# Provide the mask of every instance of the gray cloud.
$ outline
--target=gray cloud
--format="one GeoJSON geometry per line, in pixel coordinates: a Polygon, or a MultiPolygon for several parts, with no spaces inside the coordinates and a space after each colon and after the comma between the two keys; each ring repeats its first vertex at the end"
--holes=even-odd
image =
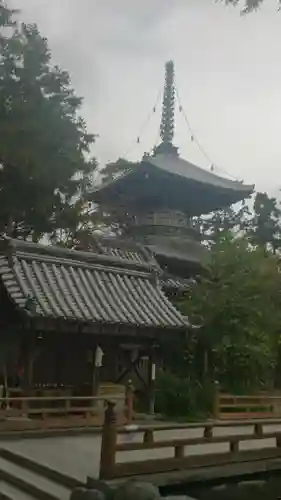
{"type": "MultiPolygon", "coordinates": [[[[178,85],[182,102],[196,135],[213,163],[246,182],[255,182],[260,189],[275,189],[281,185],[281,143],[280,139],[281,111],[281,69],[279,49],[281,43],[280,16],[276,13],[274,0],[267,0],[260,12],[242,19],[237,9],[227,8],[208,0],[83,0],[12,0],[13,4],[22,9],[21,17],[28,22],[37,22],[43,34],[48,37],[54,61],[69,70],[77,93],[85,98],[83,112],[91,130],[101,135],[94,150],[102,163],[128,153],[131,158],[138,158],[154,145],[158,133],[160,106],[147,126],[138,146],[136,139],[142,124],[151,110],[163,81],[164,62],[171,57],[175,59],[178,85]]],[[[185,158],[196,162],[207,169],[210,163],[192,142],[183,116],[178,114],[175,140],[185,158]]]]}

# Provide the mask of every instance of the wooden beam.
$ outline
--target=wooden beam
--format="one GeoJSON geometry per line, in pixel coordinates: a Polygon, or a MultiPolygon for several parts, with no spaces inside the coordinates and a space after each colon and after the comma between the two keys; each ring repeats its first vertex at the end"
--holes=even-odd
{"type": "Polygon", "coordinates": [[[150,354],[149,352],[148,371],[148,410],[149,414],[153,415],[155,412],[155,392],[156,370],[156,358],[154,349],[151,349],[150,354]]]}
{"type": "Polygon", "coordinates": [[[134,369],[135,366],[139,361],[142,355],[141,353],[138,353],[138,355],[134,360],[130,360],[129,364],[125,370],[116,378],[114,382],[117,384],[121,382],[127,374],[129,374],[132,369],[134,369]]]}

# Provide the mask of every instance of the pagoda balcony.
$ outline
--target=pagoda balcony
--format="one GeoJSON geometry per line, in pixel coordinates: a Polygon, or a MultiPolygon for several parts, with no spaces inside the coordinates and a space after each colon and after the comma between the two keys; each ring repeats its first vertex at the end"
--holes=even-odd
{"type": "Polygon", "coordinates": [[[163,211],[159,212],[154,212],[138,215],[132,219],[128,229],[130,233],[139,237],[149,236],[153,236],[180,237],[187,238],[188,240],[200,242],[200,234],[190,217],[181,212],[163,211]]]}

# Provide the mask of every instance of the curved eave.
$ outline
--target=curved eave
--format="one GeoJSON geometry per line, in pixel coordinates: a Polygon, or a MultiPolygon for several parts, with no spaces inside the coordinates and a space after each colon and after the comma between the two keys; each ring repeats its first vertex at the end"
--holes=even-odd
{"type": "Polygon", "coordinates": [[[147,157],[136,167],[113,181],[107,183],[92,191],[93,200],[97,203],[106,205],[119,204],[130,206],[139,206],[144,203],[144,198],[148,204],[165,205],[170,204],[172,209],[179,208],[193,215],[197,215],[209,212],[240,201],[250,196],[254,189],[254,185],[245,185],[237,181],[233,181],[217,176],[173,155],[158,155],[154,157],[147,157]]]}
{"type": "Polygon", "coordinates": [[[0,253],[0,284],[4,287],[11,302],[16,308],[31,318],[73,322],[78,323],[82,326],[87,325],[94,332],[95,325],[124,326],[134,329],[135,334],[141,331],[156,329],[160,331],[181,330],[185,331],[188,325],[183,317],[163,293],[154,276],[135,271],[127,271],[123,269],[112,269],[104,266],[97,268],[87,263],[80,261],[61,261],[55,258],[51,259],[41,254],[36,254],[36,245],[33,253],[14,253],[12,262],[7,255],[0,253]]]}
{"type": "Polygon", "coordinates": [[[170,248],[164,248],[160,246],[154,245],[147,245],[147,247],[156,257],[156,258],[160,256],[169,259],[176,260],[182,262],[197,264],[198,266],[202,266],[204,262],[204,256],[201,252],[199,256],[194,253],[186,251],[186,252],[181,251],[170,248]]]}
{"type": "Polygon", "coordinates": [[[215,189],[218,188],[243,193],[246,197],[254,191],[254,185],[244,185],[242,182],[230,180],[212,173],[193,164],[175,155],[160,154],[153,157],[148,157],[145,162],[156,167],[158,169],[173,175],[181,177],[183,180],[192,181],[211,186],[215,189]]]}

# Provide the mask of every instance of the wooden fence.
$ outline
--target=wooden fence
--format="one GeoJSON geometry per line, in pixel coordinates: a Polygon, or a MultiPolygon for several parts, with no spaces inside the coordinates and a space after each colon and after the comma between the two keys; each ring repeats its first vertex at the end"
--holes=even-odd
{"type": "Polygon", "coordinates": [[[100,479],[106,480],[136,475],[156,473],[165,473],[180,470],[192,469],[202,467],[230,464],[275,458],[281,456],[281,420],[274,420],[270,419],[259,421],[212,422],[189,424],[179,426],[171,425],[152,427],[138,427],[133,430],[137,436],[142,435],[142,440],[138,442],[119,442],[120,434],[117,427],[114,403],[110,402],[106,411],[102,437],[100,468],[100,479]],[[174,439],[156,440],[158,431],[180,430],[184,431],[198,429],[203,433],[200,437],[184,437],[180,439],[174,439]],[[240,449],[240,443],[259,440],[271,440],[271,444],[265,447],[250,449],[240,449]],[[143,456],[143,460],[130,456],[127,461],[122,460],[118,464],[117,455],[127,452],[141,452],[150,450],[148,454],[143,456]],[[173,450],[173,456],[165,458],[165,451],[161,458],[151,458],[151,450],[159,449],[173,450]],[[236,427],[236,433],[231,432],[227,435],[214,435],[214,429],[236,427]],[[208,452],[201,445],[218,445],[222,445],[222,451],[208,452]],[[191,454],[186,454],[186,447],[198,448],[191,454]],[[265,426],[271,426],[270,431],[266,432],[265,426]],[[276,424],[279,424],[280,431],[276,431],[276,424]],[[245,427],[249,428],[249,432],[245,432],[245,427]],[[244,428],[239,432],[240,427],[244,428]]]}
{"type": "Polygon", "coordinates": [[[133,418],[133,391],[129,385],[125,395],[101,396],[56,396],[28,397],[24,396],[0,398],[0,431],[11,430],[36,430],[52,428],[85,427],[85,426],[102,425],[104,417],[104,408],[109,396],[114,401],[117,407],[117,420],[120,425],[131,422],[133,418]]]}
{"type": "Polygon", "coordinates": [[[256,395],[232,395],[218,392],[215,394],[213,414],[214,418],[220,420],[230,419],[259,418],[276,418],[281,417],[281,395],[258,394],[256,395]]]}

